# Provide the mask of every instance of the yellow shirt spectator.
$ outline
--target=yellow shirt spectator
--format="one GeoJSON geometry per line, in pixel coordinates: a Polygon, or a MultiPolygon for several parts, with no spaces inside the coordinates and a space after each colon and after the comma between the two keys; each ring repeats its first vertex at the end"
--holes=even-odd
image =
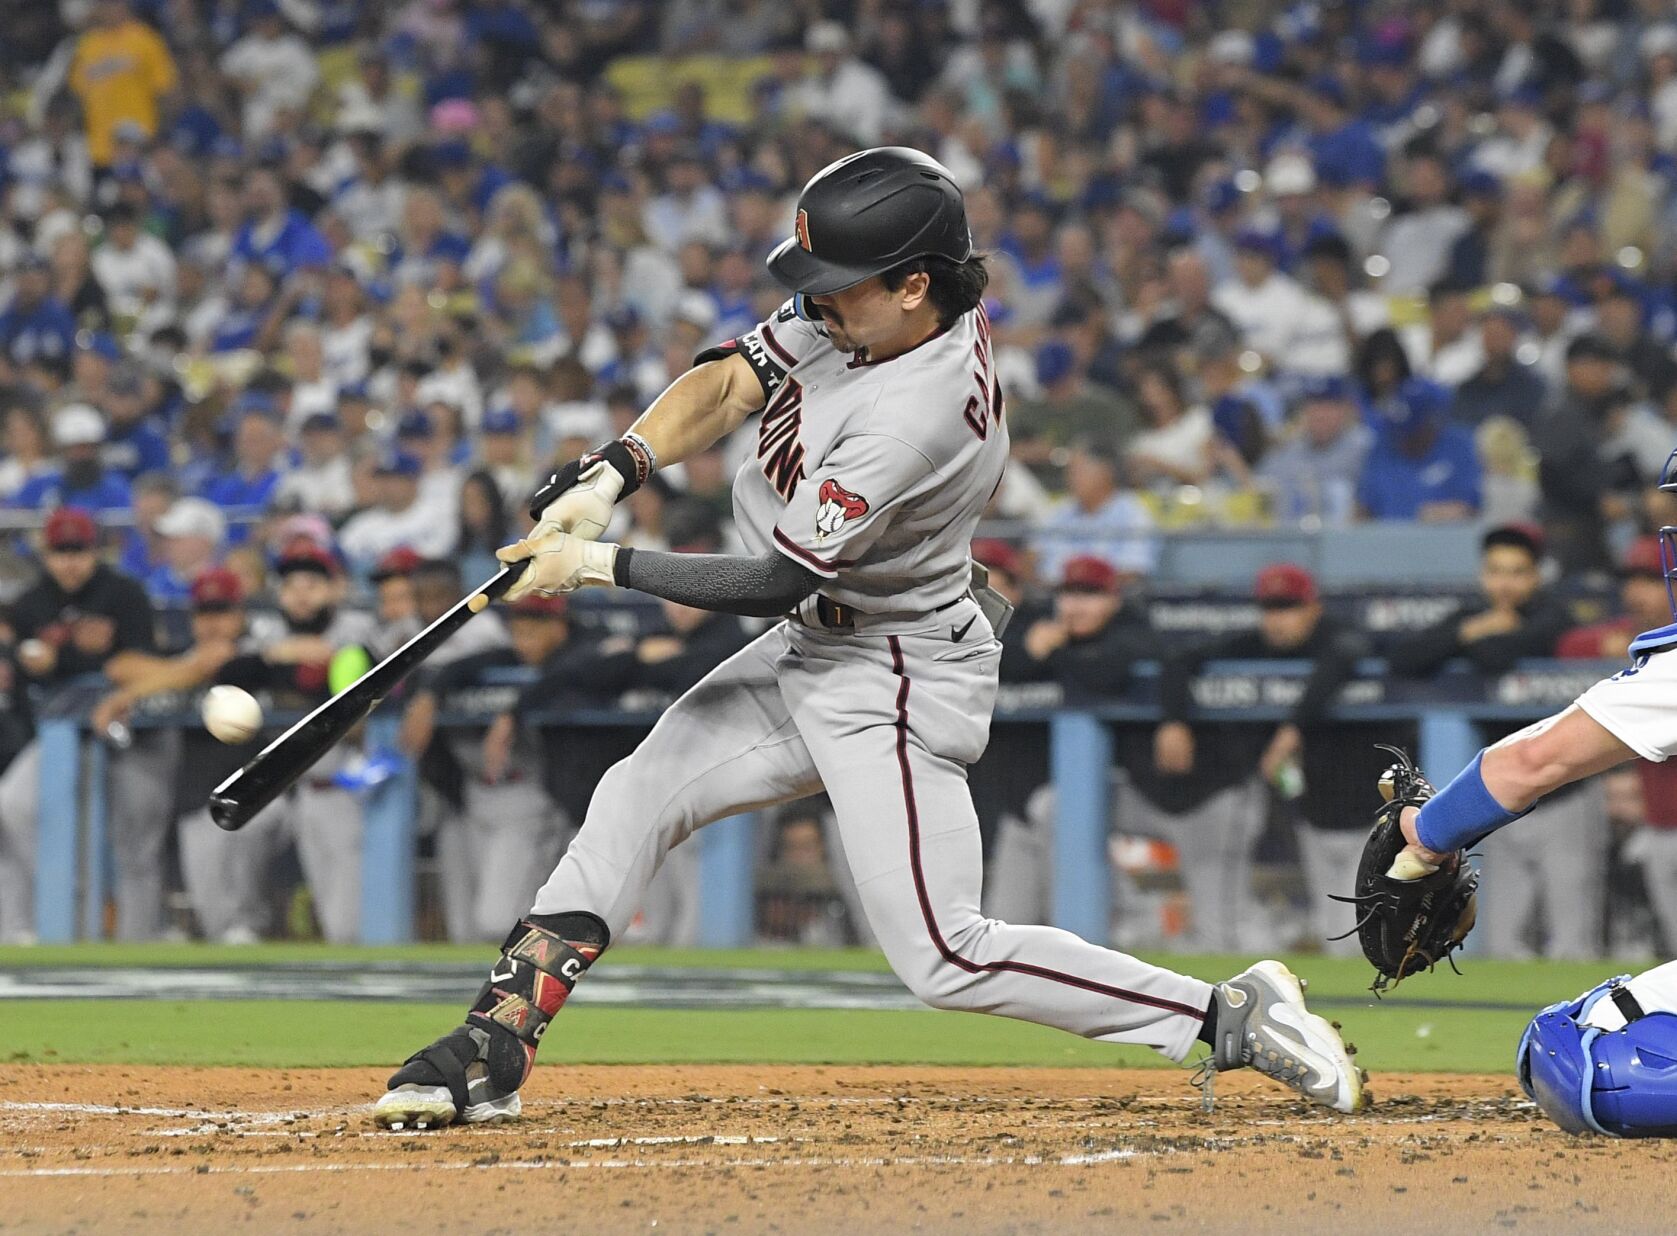
{"type": "Polygon", "coordinates": [[[157,132],[160,99],[177,86],[177,68],[163,40],[151,27],[126,15],[125,6],[101,4],[100,20],[79,36],[68,80],[81,101],[90,156],[95,166],[107,166],[112,159],[115,130],[120,123],[134,122],[150,136],[157,132]]]}

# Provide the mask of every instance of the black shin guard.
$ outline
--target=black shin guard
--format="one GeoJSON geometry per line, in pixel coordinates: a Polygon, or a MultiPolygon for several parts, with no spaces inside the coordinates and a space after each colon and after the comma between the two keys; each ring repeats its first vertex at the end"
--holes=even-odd
{"type": "Polygon", "coordinates": [[[609,930],[601,919],[587,911],[530,916],[515,926],[502,947],[502,954],[467,1015],[466,1023],[410,1058],[389,1081],[390,1089],[406,1083],[448,1086],[458,1111],[466,1110],[472,1065],[478,1064],[494,1098],[519,1090],[532,1068],[538,1046],[552,1017],[560,1010],[577,981],[609,943],[609,930]]]}

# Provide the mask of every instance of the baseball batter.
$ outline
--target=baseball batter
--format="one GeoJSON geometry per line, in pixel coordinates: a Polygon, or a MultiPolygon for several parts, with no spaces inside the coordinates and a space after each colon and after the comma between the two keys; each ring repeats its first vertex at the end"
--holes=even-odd
{"type": "Polygon", "coordinates": [[[997,682],[999,605],[973,579],[970,538],[1008,463],[1008,437],[982,298],[986,267],[973,249],[961,193],[942,165],[910,148],[882,148],[854,154],[821,171],[800,195],[795,235],[775,249],[767,265],[795,297],[758,328],[706,353],[653,403],[627,435],[557,472],[534,498],[538,527],[499,556],[530,565],[507,598],[586,587],[628,587],[694,607],[785,619],[693,687],[598,785],[580,833],[509,938],[464,1024],[413,1056],[392,1078],[373,1115],[389,1128],[512,1118],[539,1043],[575,983],[627,923],[664,856],[706,822],[826,790],[869,924],[899,977],[928,1004],[1026,1019],[1105,1041],[1146,1044],[1179,1061],[1203,1040],[1217,1069],[1252,1066],[1323,1105],[1349,1111],[1361,1106],[1363,1081],[1334,1028],[1304,1008],[1301,983],[1278,962],[1263,962],[1215,987],[1044,926],[1012,926],[980,914],[980,834],[965,771],[984,752],[997,682]],[[598,543],[613,506],[659,467],[705,449],[758,413],[757,450],[735,479],[735,510],[747,555],[678,555],[598,543]]]}

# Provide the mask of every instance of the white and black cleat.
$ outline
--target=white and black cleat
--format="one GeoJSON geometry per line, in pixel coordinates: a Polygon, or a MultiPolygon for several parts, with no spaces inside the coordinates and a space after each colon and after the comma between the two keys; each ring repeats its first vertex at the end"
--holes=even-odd
{"type": "MultiPolygon", "coordinates": [[[[479,1101],[469,1102],[463,1111],[458,1110],[448,1088],[444,1086],[427,1086],[408,1083],[387,1091],[374,1105],[372,1117],[375,1124],[392,1131],[402,1131],[411,1127],[415,1131],[439,1129],[452,1124],[487,1124],[513,1120],[520,1116],[523,1107],[518,1092],[495,1098],[484,1096],[479,1101]]],[[[471,1087],[475,1097],[482,1096],[485,1088],[482,1082],[474,1081],[471,1087]]]]}
{"type": "Polygon", "coordinates": [[[1263,961],[1216,987],[1217,1011],[1216,1041],[1212,1062],[1217,1070],[1248,1066],[1286,1085],[1314,1103],[1343,1112],[1355,1112],[1366,1106],[1366,1074],[1355,1064],[1336,1027],[1305,1007],[1303,983],[1279,961],[1263,961]]]}

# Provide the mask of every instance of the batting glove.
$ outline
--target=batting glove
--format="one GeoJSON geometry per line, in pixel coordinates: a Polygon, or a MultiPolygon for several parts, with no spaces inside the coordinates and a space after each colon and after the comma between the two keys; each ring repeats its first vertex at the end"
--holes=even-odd
{"type": "Polygon", "coordinates": [[[508,564],[528,561],[528,567],[505,595],[505,601],[512,603],[531,593],[550,595],[568,593],[585,586],[614,586],[614,563],[619,548],[615,544],[590,541],[559,530],[540,535],[535,533],[497,551],[497,559],[508,564]]]}

